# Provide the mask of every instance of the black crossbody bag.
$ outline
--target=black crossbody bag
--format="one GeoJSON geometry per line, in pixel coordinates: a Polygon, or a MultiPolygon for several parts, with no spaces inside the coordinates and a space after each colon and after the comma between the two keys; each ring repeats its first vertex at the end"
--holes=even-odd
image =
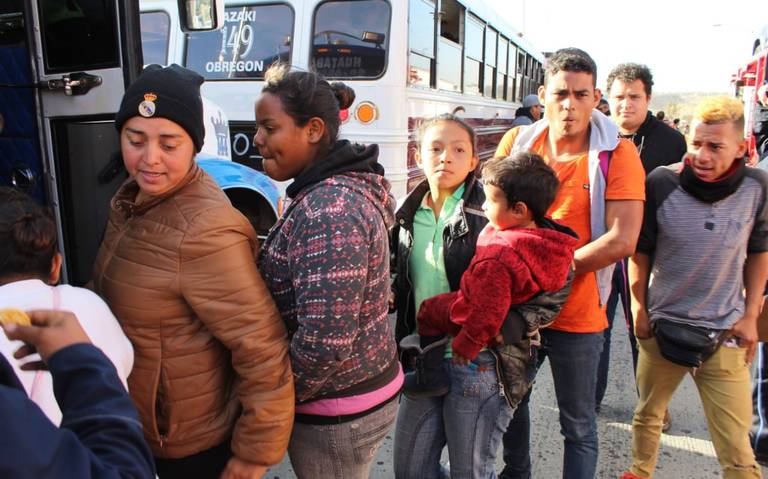
{"type": "Polygon", "coordinates": [[[662,355],[667,360],[686,367],[698,368],[710,357],[714,354],[726,338],[727,330],[719,330],[699,327],[658,318],[653,324],[653,332],[662,355]]]}

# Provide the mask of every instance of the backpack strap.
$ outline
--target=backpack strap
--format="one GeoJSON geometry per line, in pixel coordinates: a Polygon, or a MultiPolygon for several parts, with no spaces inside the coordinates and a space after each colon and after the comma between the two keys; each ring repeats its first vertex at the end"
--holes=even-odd
{"type": "Polygon", "coordinates": [[[604,179],[607,184],[609,166],[612,154],[612,151],[606,150],[604,151],[600,151],[598,155],[600,167],[604,179]]]}

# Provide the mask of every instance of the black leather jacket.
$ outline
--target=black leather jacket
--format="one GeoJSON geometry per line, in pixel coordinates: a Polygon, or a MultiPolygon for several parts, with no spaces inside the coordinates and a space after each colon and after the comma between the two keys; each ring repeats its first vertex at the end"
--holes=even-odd
{"type": "MultiPolygon", "coordinates": [[[[395,295],[395,306],[397,317],[395,332],[397,342],[416,330],[416,313],[411,280],[409,273],[409,260],[413,245],[413,220],[416,212],[429,188],[426,179],[416,187],[405,199],[395,213],[395,223],[390,233],[390,239],[392,288],[395,295]]],[[[465,191],[453,215],[446,223],[446,227],[443,232],[445,271],[452,292],[459,289],[461,277],[474,256],[477,238],[487,223],[487,218],[483,215],[482,206],[485,198],[481,183],[472,173],[465,181],[465,191]]]]}

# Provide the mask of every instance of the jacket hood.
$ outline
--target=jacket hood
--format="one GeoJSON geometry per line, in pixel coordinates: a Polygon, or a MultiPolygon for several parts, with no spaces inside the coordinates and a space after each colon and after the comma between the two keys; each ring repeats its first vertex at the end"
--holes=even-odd
{"type": "Polygon", "coordinates": [[[366,198],[380,213],[388,229],[394,224],[395,199],[390,192],[390,182],[384,178],[384,167],[378,163],[378,145],[374,144],[366,146],[358,144],[353,144],[346,140],[342,140],[337,142],[326,157],[316,161],[296,178],[286,191],[287,196],[295,200],[297,196],[309,191],[320,184],[347,188],[366,198]]]}
{"type": "Polygon", "coordinates": [[[563,287],[572,264],[577,241],[577,236],[573,231],[550,220],[548,226],[536,228],[522,228],[499,231],[499,235],[514,237],[511,242],[517,254],[528,266],[533,278],[542,290],[550,292],[557,291],[563,287]]]}
{"type": "Polygon", "coordinates": [[[613,151],[618,144],[619,138],[618,126],[608,117],[601,112],[594,110],[592,112],[590,135],[590,152],[613,151]]]}
{"type": "Polygon", "coordinates": [[[291,185],[286,189],[286,193],[289,198],[294,198],[301,190],[310,185],[339,174],[350,172],[370,173],[384,177],[384,168],[378,161],[379,148],[377,144],[363,145],[351,143],[347,140],[339,140],[333,146],[330,151],[325,157],[316,160],[296,177],[291,185]]]}
{"type": "MultiPolygon", "coordinates": [[[[596,155],[602,151],[613,151],[618,144],[618,128],[615,123],[602,113],[594,109],[591,114],[590,129],[590,139],[589,146],[590,154],[596,155]]],[[[521,132],[519,139],[515,142],[525,149],[530,150],[535,142],[549,127],[548,122],[544,117],[521,132]]]]}
{"type": "Polygon", "coordinates": [[[390,182],[381,175],[373,173],[353,172],[336,175],[330,181],[335,185],[347,188],[365,197],[380,213],[387,229],[391,228],[395,222],[395,218],[394,214],[396,201],[390,191],[390,182]]]}

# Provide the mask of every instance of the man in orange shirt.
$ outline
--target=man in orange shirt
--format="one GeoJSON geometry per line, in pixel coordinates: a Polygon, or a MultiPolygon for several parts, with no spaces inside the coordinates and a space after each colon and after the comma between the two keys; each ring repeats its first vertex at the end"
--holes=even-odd
{"type": "MultiPolygon", "coordinates": [[[[575,256],[576,277],[569,297],[554,324],[542,332],[543,341],[539,359],[549,358],[560,412],[561,429],[564,436],[563,478],[593,478],[596,470],[598,447],[595,405],[596,373],[603,342],[602,331],[608,326],[604,307],[610,292],[613,266],[617,261],[633,253],[642,223],[645,174],[635,146],[629,140],[619,139],[616,124],[595,109],[602,95],[596,86],[596,65],[587,53],[574,47],[556,51],[547,61],[545,85],[539,88],[539,96],[545,107],[545,118],[531,125],[512,129],[503,138],[496,152],[496,156],[508,156],[512,151],[531,150],[541,155],[555,171],[562,186],[547,214],[576,231],[580,238],[575,256]]],[[[506,466],[500,478],[530,477],[528,397],[518,408],[504,437],[504,457],[506,466]]]]}

